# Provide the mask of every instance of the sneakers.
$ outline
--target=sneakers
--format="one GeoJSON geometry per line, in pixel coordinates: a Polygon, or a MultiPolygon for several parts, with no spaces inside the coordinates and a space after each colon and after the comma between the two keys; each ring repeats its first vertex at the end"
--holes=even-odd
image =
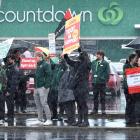
{"type": "Polygon", "coordinates": [[[4,120],[0,120],[0,125],[3,125],[4,124],[4,120]]]}
{"type": "Polygon", "coordinates": [[[35,123],[38,125],[43,125],[44,123],[44,122],[39,120],[35,123]]]}
{"type": "Polygon", "coordinates": [[[48,120],[42,125],[47,126],[52,125],[52,121],[50,120],[48,120]]]}

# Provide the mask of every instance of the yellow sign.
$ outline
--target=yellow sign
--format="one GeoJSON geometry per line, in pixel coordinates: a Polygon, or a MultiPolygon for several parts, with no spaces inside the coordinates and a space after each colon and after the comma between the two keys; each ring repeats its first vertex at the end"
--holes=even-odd
{"type": "Polygon", "coordinates": [[[64,44],[63,54],[67,54],[65,53],[69,54],[73,51],[79,48],[80,46],[79,41],[80,43],[80,15],[78,15],[74,17],[67,21],[66,20],[65,28],[64,43],[64,44]]]}

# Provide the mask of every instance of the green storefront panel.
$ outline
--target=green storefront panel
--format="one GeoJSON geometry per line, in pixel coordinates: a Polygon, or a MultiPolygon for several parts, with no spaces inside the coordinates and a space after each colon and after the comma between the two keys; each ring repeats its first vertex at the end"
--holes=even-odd
{"type": "Polygon", "coordinates": [[[134,28],[134,24],[140,23],[140,0],[114,0],[116,1],[110,0],[0,0],[2,1],[0,9],[0,37],[13,37],[11,36],[18,37],[47,37],[49,33],[54,32],[58,24],[58,20],[62,19],[62,11],[66,11],[70,7],[73,14],[74,10],[78,15],[82,10],[81,23],[81,37],[113,37],[140,36],[140,30],[134,28]]]}

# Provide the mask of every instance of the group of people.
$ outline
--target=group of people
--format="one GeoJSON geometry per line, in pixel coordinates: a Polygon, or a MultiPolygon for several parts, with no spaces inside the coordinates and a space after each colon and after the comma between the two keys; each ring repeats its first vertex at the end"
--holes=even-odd
{"type": "Polygon", "coordinates": [[[92,69],[93,76],[94,104],[93,115],[98,113],[99,96],[100,94],[101,107],[102,115],[106,114],[105,109],[105,89],[107,81],[108,83],[110,70],[109,65],[104,59],[104,51],[99,51],[96,53],[97,59],[92,62],[91,63],[88,54],[84,51],[78,48],[79,55],[77,60],[73,60],[69,58],[68,54],[65,54],[58,64],[54,64],[48,63],[44,60],[44,54],[39,52],[34,55],[38,59],[38,63],[35,75],[35,90],[34,97],[38,112],[38,119],[40,124],[47,125],[52,125],[52,120],[62,120],[62,116],[65,111],[67,118],[65,121],[68,125],[75,126],[84,127],[89,126],[88,117],[88,108],[87,104],[88,94],[88,86],[89,74],[92,69]],[[45,113],[47,119],[44,123],[43,113],[43,109],[45,113]],[[76,121],[75,113],[77,109],[78,115],[78,121],[76,121]],[[57,111],[57,109],[59,106],[59,116],[57,111]]]}
{"type": "MultiPolygon", "coordinates": [[[[16,97],[17,98],[22,95],[22,99],[20,103],[26,101],[25,93],[26,89],[26,82],[29,77],[34,77],[35,85],[35,89],[33,94],[35,102],[37,108],[38,118],[38,123],[44,125],[52,125],[53,120],[57,120],[62,121],[64,112],[66,113],[67,120],[63,120],[70,126],[75,126],[84,127],[89,126],[88,117],[88,110],[87,101],[89,92],[88,87],[89,74],[92,69],[94,100],[94,106],[92,114],[98,114],[99,98],[100,97],[102,115],[106,114],[105,109],[105,93],[106,83],[108,82],[110,70],[108,62],[104,60],[104,55],[105,55],[103,51],[98,51],[96,54],[97,59],[91,62],[89,58],[87,53],[80,48],[78,49],[79,55],[77,60],[73,60],[66,54],[60,59],[59,64],[54,64],[49,57],[42,52],[35,52],[35,56],[37,59],[37,67],[35,73],[22,76],[21,75],[16,62],[18,60],[14,55],[7,57],[7,64],[6,68],[0,65],[0,72],[5,74],[1,74],[0,81],[0,119],[1,123],[5,121],[4,115],[5,117],[4,110],[4,102],[6,102],[8,111],[7,115],[8,121],[14,120],[14,104],[17,105],[16,97]],[[77,122],[76,115],[76,109],[78,114],[78,120],[77,122]],[[59,113],[57,112],[59,107],[59,113]],[[43,115],[45,112],[45,118],[43,115]]],[[[24,113],[26,105],[22,104],[21,109],[24,113]]],[[[18,107],[16,105],[16,111],[18,111],[18,107]]]]}
{"type": "Polygon", "coordinates": [[[125,73],[126,69],[130,68],[129,69],[133,68],[140,67],[140,55],[139,51],[136,51],[136,53],[130,54],[128,59],[125,64],[123,68],[124,74],[124,81],[123,83],[124,91],[126,102],[125,116],[126,124],[131,125],[135,125],[136,123],[140,123],[140,119],[139,106],[140,95],[138,94],[129,94],[128,86],[127,82],[126,71],[125,73]]]}

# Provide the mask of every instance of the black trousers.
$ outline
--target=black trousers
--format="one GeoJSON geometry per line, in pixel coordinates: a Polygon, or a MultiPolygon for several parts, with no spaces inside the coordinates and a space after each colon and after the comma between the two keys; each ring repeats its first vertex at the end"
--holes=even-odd
{"type": "Polygon", "coordinates": [[[124,92],[126,100],[126,105],[125,114],[125,118],[127,122],[135,122],[135,118],[136,120],[135,115],[135,96],[133,95],[128,94],[128,89],[126,88],[124,88],[124,92]]]}
{"type": "Polygon", "coordinates": [[[64,107],[67,117],[69,123],[75,123],[75,101],[69,101],[64,103],[64,107]]]}
{"type": "Polygon", "coordinates": [[[51,118],[54,119],[52,118],[57,118],[58,117],[57,108],[57,102],[54,101],[53,103],[53,101],[48,103],[51,113],[51,118]]]}
{"type": "Polygon", "coordinates": [[[5,114],[5,98],[3,93],[1,91],[0,94],[0,120],[4,120],[5,114]]]}
{"type": "Polygon", "coordinates": [[[7,104],[7,108],[8,110],[7,115],[9,119],[13,119],[14,117],[14,94],[13,95],[11,92],[9,96],[5,96],[6,104],[7,104]]]}
{"type": "Polygon", "coordinates": [[[105,84],[93,84],[93,88],[94,102],[94,111],[97,112],[98,112],[99,102],[99,96],[100,96],[101,110],[104,111],[105,111],[105,90],[106,88],[105,84]]]}
{"type": "Polygon", "coordinates": [[[59,116],[60,118],[63,117],[65,110],[64,103],[59,103],[59,116]]]}
{"type": "Polygon", "coordinates": [[[58,91],[56,90],[51,89],[48,95],[48,103],[51,113],[51,118],[53,119],[54,118],[58,118],[58,114],[57,110],[58,106],[58,91]]]}
{"type": "Polygon", "coordinates": [[[20,108],[22,112],[23,111],[26,109],[27,104],[26,91],[27,90],[22,89],[18,89],[20,90],[16,93],[15,94],[15,103],[16,109],[18,112],[20,108]]]}
{"type": "Polygon", "coordinates": [[[83,121],[87,123],[88,121],[88,109],[87,102],[88,94],[88,90],[86,88],[82,88],[82,86],[79,87],[81,88],[77,88],[74,92],[75,98],[75,100],[77,104],[78,116],[78,122],[80,123],[84,122],[83,121]]]}

